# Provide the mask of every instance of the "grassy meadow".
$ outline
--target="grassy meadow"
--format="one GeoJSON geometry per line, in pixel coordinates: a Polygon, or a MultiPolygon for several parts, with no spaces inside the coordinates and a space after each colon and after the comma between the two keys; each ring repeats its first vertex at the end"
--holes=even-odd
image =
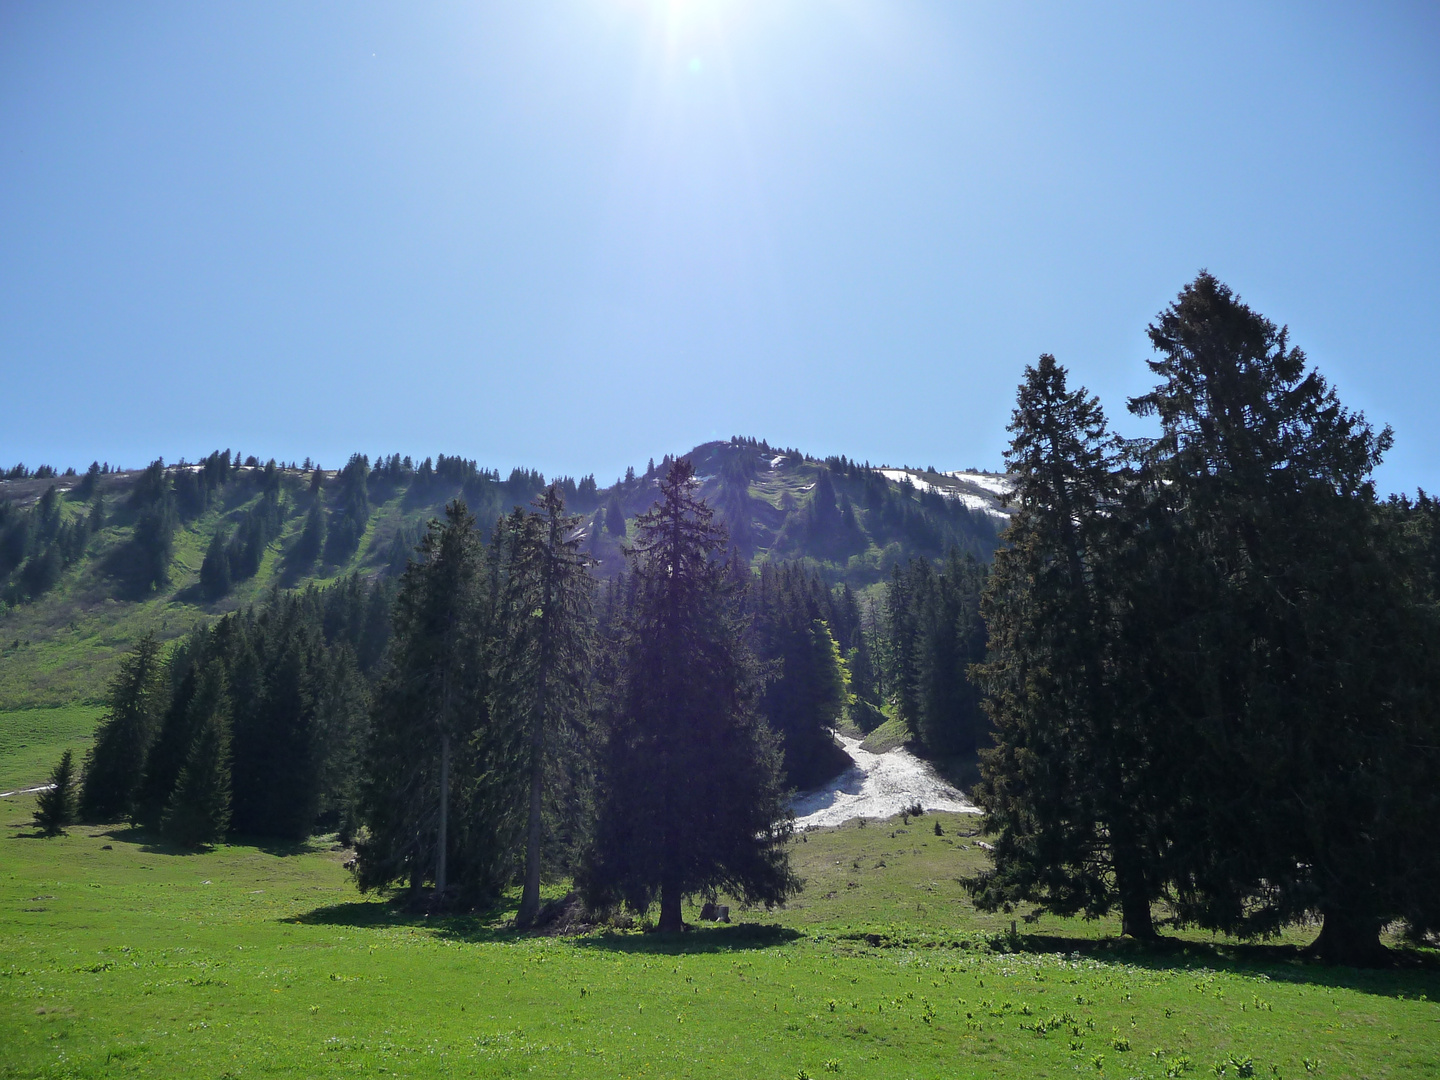
{"type": "Polygon", "coordinates": [[[36,839],[28,825],[33,796],[0,804],[0,1077],[350,1075],[612,1077],[1119,1077],[1214,1076],[1431,1077],[1440,1063],[1440,972],[1419,962],[1387,973],[1328,969],[1303,962],[1292,947],[1238,948],[1199,937],[1153,951],[1126,947],[1107,923],[1044,922],[1011,935],[1008,918],[978,915],[955,880],[986,857],[974,844],[975,817],[942,814],[813,832],[794,842],[793,857],[808,886],[783,911],[736,911],[737,922],[668,938],[635,929],[565,937],[518,935],[506,927],[515,899],[481,915],[433,920],[357,893],[331,840],[294,847],[229,845],[201,854],[182,854],[126,827],[78,827],[59,839],[36,839]]]}
{"type": "Polygon", "coordinates": [[[31,787],[45,782],[66,748],[72,750],[78,767],[90,745],[103,708],[96,705],[75,705],[64,707],[23,709],[0,711],[0,791],[31,787]]]}

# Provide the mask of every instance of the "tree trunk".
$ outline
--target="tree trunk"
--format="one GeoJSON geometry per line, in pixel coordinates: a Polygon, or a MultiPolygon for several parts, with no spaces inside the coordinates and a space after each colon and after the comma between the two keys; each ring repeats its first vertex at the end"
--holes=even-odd
{"type": "Polygon", "coordinates": [[[673,883],[664,883],[661,889],[661,910],[658,930],[662,932],[679,932],[683,930],[682,907],[682,898],[679,886],[673,883]]]}
{"type": "Polygon", "coordinates": [[[439,814],[439,824],[437,850],[436,899],[437,904],[443,904],[447,885],[449,769],[450,763],[450,741],[447,733],[442,732],[441,747],[440,801],[439,814]]]}
{"type": "Polygon", "coordinates": [[[525,877],[520,906],[516,919],[516,926],[523,929],[532,925],[539,910],[540,858],[542,811],[543,750],[544,726],[542,717],[535,717],[532,738],[532,752],[525,877]]]}
{"type": "Polygon", "coordinates": [[[1150,894],[1140,868],[1141,860],[1124,826],[1112,830],[1112,858],[1114,862],[1116,889],[1121,907],[1122,935],[1141,940],[1155,940],[1159,936],[1155,928],[1150,903],[1150,894]]]}
{"type": "Polygon", "coordinates": [[[1156,940],[1159,936],[1154,925],[1150,904],[1143,894],[1138,896],[1122,898],[1122,935],[1142,940],[1156,940]]]}
{"type": "Polygon", "coordinates": [[[1324,909],[1322,930],[1309,949],[1326,963],[1359,967],[1387,967],[1393,959],[1389,951],[1379,940],[1383,923],[1381,919],[1332,909],[1324,909]]]}

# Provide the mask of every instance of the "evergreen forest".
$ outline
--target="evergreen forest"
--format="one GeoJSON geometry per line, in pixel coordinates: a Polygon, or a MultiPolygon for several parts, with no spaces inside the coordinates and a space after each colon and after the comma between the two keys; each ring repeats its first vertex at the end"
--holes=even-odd
{"type": "Polygon", "coordinates": [[[852,763],[831,732],[892,733],[970,787],[992,838],[990,862],[962,878],[978,910],[1026,919],[1119,916],[1124,936],[1140,942],[1195,928],[1255,941],[1313,925],[1315,955],[1334,964],[1387,964],[1381,932],[1398,927],[1417,944],[1439,929],[1440,776],[1440,508],[1427,494],[1379,499],[1370,475],[1394,439],[1351,409],[1278,327],[1203,272],[1151,324],[1153,390],[1126,403],[1159,431],[1139,440],[1114,434],[1103,406],[1050,354],[1028,367],[1017,393],[1004,475],[874,466],[733,438],[630,470],[609,487],[516,469],[507,478],[457,457],[353,456],[337,471],[216,451],[195,463],[9,470],[0,502],[4,706],[92,700],[103,712],[83,761],[66,752],[36,810],[37,827],[54,836],[74,822],[129,822],[186,851],[233,840],[299,843],[325,832],[349,848],[355,883],[424,911],[479,910],[518,887],[517,927],[543,925],[542,890],[557,880],[574,886],[567,901],[600,918],[659,907],[658,929],[678,932],[692,897],[773,907],[797,896],[789,797],[840,776],[852,763]]]}

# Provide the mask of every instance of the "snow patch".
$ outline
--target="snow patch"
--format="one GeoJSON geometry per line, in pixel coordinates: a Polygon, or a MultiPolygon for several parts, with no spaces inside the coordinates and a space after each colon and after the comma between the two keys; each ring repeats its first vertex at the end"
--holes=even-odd
{"type": "Polygon", "coordinates": [[[47,784],[38,786],[10,791],[4,792],[0,792],[0,798],[23,794],[37,793],[51,790],[56,786],[53,784],[47,784]]]}
{"type": "Polygon", "coordinates": [[[943,474],[974,485],[992,493],[997,496],[1009,495],[1014,489],[1014,482],[1010,477],[1004,474],[995,474],[967,471],[954,471],[943,474]]]}
{"type": "MultiPolygon", "coordinates": [[[[979,494],[954,488],[935,485],[914,474],[902,469],[880,469],[876,470],[893,482],[900,483],[907,480],[919,491],[937,493],[943,497],[958,500],[969,509],[987,513],[1008,521],[1009,514],[997,505],[994,496],[987,494],[979,494]]],[[[984,474],[965,474],[965,482],[974,483],[968,476],[984,474]]],[[[975,484],[988,492],[992,489],[983,485],[975,484]]],[[[954,473],[940,474],[955,477],[954,473]]],[[[992,482],[1000,478],[991,477],[992,482]]]]}
{"type": "Polygon", "coordinates": [[[849,770],[825,787],[799,794],[792,802],[796,827],[801,830],[838,825],[853,818],[882,819],[891,817],[918,803],[925,810],[978,813],[978,808],[961,792],[941,779],[930,765],[901,747],[879,755],[860,749],[860,740],[838,735],[837,739],[855,763],[849,770]]]}

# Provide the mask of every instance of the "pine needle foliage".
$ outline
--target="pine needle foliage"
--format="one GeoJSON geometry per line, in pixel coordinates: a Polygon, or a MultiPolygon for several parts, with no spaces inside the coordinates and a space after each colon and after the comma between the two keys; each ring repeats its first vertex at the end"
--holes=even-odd
{"type": "Polygon", "coordinates": [[[160,821],[161,831],[168,839],[184,847],[194,848],[222,841],[229,827],[231,816],[230,701],[223,667],[218,659],[211,659],[198,673],[195,691],[187,706],[187,727],[195,733],[160,821]]]}
{"type": "Polygon", "coordinates": [[[581,552],[580,517],[567,514],[560,486],[551,483],[528,511],[518,507],[498,524],[493,549],[497,583],[490,661],[490,719],[498,741],[502,731],[516,760],[526,819],[522,900],[516,918],[517,926],[529,927],[539,910],[545,793],[575,774],[560,767],[567,751],[585,743],[586,692],[588,688],[594,579],[589,571],[595,560],[581,552]]]}
{"type": "Polygon", "coordinates": [[[1025,900],[1055,914],[1101,916],[1119,906],[1126,934],[1154,936],[1150,905],[1161,884],[1147,857],[1147,837],[1158,824],[1147,786],[1161,779],[1147,755],[1142,725],[1126,722],[1118,632],[1112,615],[1121,586],[1116,573],[1117,450],[1099,401],[1083,389],[1069,391],[1065,370],[1048,353],[1026,370],[1009,429],[1013,438],[1005,460],[1016,482],[1008,544],[998,551],[983,604],[990,640],[987,661],[971,669],[988,696],[986,705],[996,729],[993,748],[981,751],[982,780],[975,794],[997,832],[995,867],[968,882],[981,910],[1008,909],[1025,900]]]}
{"type": "Polygon", "coordinates": [[[736,578],[719,556],[726,549],[726,533],[714,522],[712,509],[696,496],[693,467],[681,458],[661,480],[659,501],[636,521],[636,541],[630,552],[629,601],[620,626],[616,685],[611,703],[597,834],[583,881],[593,904],[621,901],[642,910],[658,897],[661,931],[682,930],[681,906],[684,895],[725,890],[747,901],[779,902],[799,887],[784,850],[791,819],[781,785],[781,743],[757,713],[758,672],[742,626],[736,578]]]}
{"type": "Polygon", "coordinates": [[[376,691],[361,791],[363,833],[357,844],[357,877],[362,889],[376,889],[407,880],[415,896],[427,881],[434,883],[436,902],[474,901],[494,893],[508,877],[515,827],[512,766],[496,751],[488,718],[485,651],[490,603],[474,519],[461,500],[447,506],[445,522],[432,521],[400,583],[392,611],[392,635],[387,669],[376,691]]]}
{"type": "Polygon", "coordinates": [[[120,669],[107,690],[107,710],[96,733],[94,745],[86,754],[81,787],[80,807],[83,820],[98,822],[122,820],[131,816],[148,753],[158,734],[167,696],[166,672],[159,644],[153,634],[146,634],[121,661],[120,669]]]}
{"type": "Polygon", "coordinates": [[[74,824],[77,818],[77,787],[72,751],[66,749],[49,777],[48,788],[38,793],[33,818],[35,826],[46,836],[61,835],[68,826],[74,824]]]}

